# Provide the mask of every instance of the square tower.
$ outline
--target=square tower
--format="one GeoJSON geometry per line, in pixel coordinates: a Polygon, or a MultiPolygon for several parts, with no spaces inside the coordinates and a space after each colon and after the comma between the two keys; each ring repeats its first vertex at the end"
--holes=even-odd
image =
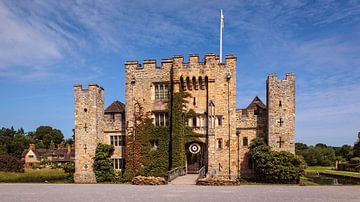
{"type": "Polygon", "coordinates": [[[95,155],[97,144],[103,141],[104,115],[104,89],[96,84],[89,84],[87,89],[83,89],[81,85],[75,85],[74,87],[75,109],[74,107],[75,119],[75,146],[76,150],[75,155],[75,168],[74,181],[77,183],[96,183],[96,178],[93,169],[93,158],[95,155]]]}
{"type": "Polygon", "coordinates": [[[279,80],[276,74],[269,74],[267,81],[267,96],[268,118],[268,130],[267,137],[268,145],[271,146],[274,151],[287,151],[295,154],[295,144],[294,140],[295,128],[295,73],[287,73],[284,80],[279,80]]]}

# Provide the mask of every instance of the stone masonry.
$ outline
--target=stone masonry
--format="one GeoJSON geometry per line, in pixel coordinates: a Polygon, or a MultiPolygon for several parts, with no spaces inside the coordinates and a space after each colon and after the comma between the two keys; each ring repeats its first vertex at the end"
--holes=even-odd
{"type": "MultiPolygon", "coordinates": [[[[221,176],[234,178],[239,177],[252,177],[254,173],[252,165],[247,156],[251,140],[257,137],[264,137],[275,151],[288,151],[294,153],[295,83],[295,77],[293,73],[287,74],[284,80],[278,80],[275,74],[269,75],[267,82],[267,96],[266,105],[256,96],[246,109],[236,109],[236,57],[232,55],[226,55],[224,63],[220,63],[218,55],[206,53],[202,62],[197,54],[191,54],[188,61],[184,61],[184,57],[180,55],[161,60],[160,66],[155,59],[144,60],[142,64],[136,61],[126,61],[125,66],[125,93],[126,107],[121,103],[124,109],[110,113],[109,107],[104,111],[103,88],[91,83],[87,89],[82,89],[81,85],[74,86],[75,96],[76,166],[75,181],[81,183],[96,182],[92,167],[92,158],[95,152],[96,145],[101,142],[110,144],[110,135],[126,135],[125,125],[129,131],[134,124],[134,114],[138,109],[136,104],[140,104],[146,114],[153,118],[154,124],[164,125],[167,121],[167,110],[168,92],[170,88],[171,72],[173,76],[174,92],[182,90],[190,94],[186,108],[195,112],[196,116],[187,121],[201,141],[199,144],[208,148],[208,176],[221,176]],[[206,131],[208,131],[208,145],[206,145],[206,131]],[[87,129],[84,129],[86,123],[87,129]]],[[[115,148],[114,158],[123,158],[123,147],[115,148]]]]}
{"type": "MultiPolygon", "coordinates": [[[[115,110],[108,110],[112,105],[104,111],[104,89],[96,84],[89,84],[87,89],[82,88],[82,85],[74,85],[75,109],[74,108],[75,117],[75,168],[74,181],[77,183],[96,183],[96,178],[92,166],[96,148],[99,143],[111,144],[110,139],[110,135],[117,136],[125,135],[124,131],[125,117],[124,111],[115,110]]],[[[119,159],[123,157],[123,147],[119,146],[115,146],[115,150],[112,158],[116,158],[119,159]]],[[[112,104],[117,104],[117,101],[112,104]]]]}
{"type": "Polygon", "coordinates": [[[279,80],[276,74],[269,74],[267,81],[267,97],[268,119],[268,126],[267,139],[269,146],[271,146],[273,150],[278,151],[288,151],[295,154],[295,142],[294,138],[295,128],[295,74],[291,73],[287,73],[284,80],[279,80]]]}

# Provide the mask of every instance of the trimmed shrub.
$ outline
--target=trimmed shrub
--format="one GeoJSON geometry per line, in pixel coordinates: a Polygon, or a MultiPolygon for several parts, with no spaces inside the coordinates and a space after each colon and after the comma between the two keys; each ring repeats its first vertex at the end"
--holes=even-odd
{"type": "Polygon", "coordinates": [[[112,145],[102,144],[98,144],[95,154],[94,159],[93,167],[95,174],[97,182],[102,182],[111,181],[115,178],[115,174],[114,171],[111,157],[114,151],[114,147],[112,145]]]}
{"type": "Polygon", "coordinates": [[[252,143],[250,147],[250,156],[253,160],[255,165],[255,169],[257,180],[272,183],[298,183],[301,176],[304,172],[306,165],[305,161],[300,157],[288,152],[282,151],[281,152],[271,151],[271,147],[266,145],[263,139],[256,138],[252,143]]]}
{"type": "Polygon", "coordinates": [[[6,154],[2,154],[4,155],[0,155],[0,171],[11,172],[24,172],[23,166],[23,162],[17,158],[13,156],[6,154]]]}
{"type": "Polygon", "coordinates": [[[75,167],[75,163],[73,162],[68,162],[64,164],[63,163],[62,168],[67,175],[68,175],[68,179],[72,181],[73,181],[74,177],[75,167]]]}

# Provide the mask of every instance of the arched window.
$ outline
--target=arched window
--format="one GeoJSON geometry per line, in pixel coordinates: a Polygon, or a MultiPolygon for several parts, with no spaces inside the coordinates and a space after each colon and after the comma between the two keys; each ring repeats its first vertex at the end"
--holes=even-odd
{"type": "Polygon", "coordinates": [[[199,85],[201,90],[204,90],[204,83],[201,76],[200,75],[198,79],[199,81],[199,85]]]}
{"type": "Polygon", "coordinates": [[[205,76],[205,88],[208,88],[208,76],[205,76]]]}
{"type": "Polygon", "coordinates": [[[186,85],[185,85],[183,77],[181,75],[180,80],[180,87],[184,92],[186,89],[186,85]]]}
{"type": "Polygon", "coordinates": [[[194,77],[193,76],[192,81],[194,88],[194,90],[198,90],[198,84],[196,80],[196,77],[194,77]]]}
{"type": "Polygon", "coordinates": [[[248,139],[249,138],[245,137],[243,139],[243,146],[248,146],[248,139]]]}
{"type": "Polygon", "coordinates": [[[186,80],[187,85],[187,89],[192,90],[192,85],[189,77],[187,77],[186,80]]]}

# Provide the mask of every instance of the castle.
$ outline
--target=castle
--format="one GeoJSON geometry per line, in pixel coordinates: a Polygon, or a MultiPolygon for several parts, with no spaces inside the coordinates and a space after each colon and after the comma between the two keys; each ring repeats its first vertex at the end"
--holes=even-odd
{"type": "MultiPolygon", "coordinates": [[[[134,60],[125,62],[126,80],[125,96],[126,105],[118,101],[111,104],[108,108],[104,109],[104,89],[96,84],[89,84],[86,90],[80,85],[74,85],[75,107],[75,182],[84,183],[97,182],[92,168],[93,158],[97,144],[102,143],[115,145],[115,151],[112,157],[114,169],[126,169],[124,156],[127,133],[126,129],[134,125],[134,116],[136,109],[136,102],[140,103],[144,111],[150,114],[154,124],[158,126],[164,126],[168,123],[167,103],[170,88],[175,92],[182,90],[190,94],[187,98],[186,110],[192,109],[197,115],[186,121],[200,140],[197,145],[206,149],[206,163],[187,157],[187,172],[195,172],[205,165],[208,176],[252,177],[254,173],[252,162],[247,155],[251,141],[257,137],[264,137],[274,151],[282,151],[295,152],[294,134],[295,130],[295,74],[287,73],[284,79],[278,79],[276,74],[269,74],[266,83],[266,105],[256,96],[250,104],[244,109],[236,109],[236,55],[226,55],[224,63],[220,63],[217,54],[206,54],[202,62],[198,54],[191,54],[188,61],[184,61],[184,57],[180,55],[162,61],[159,67],[156,60],[144,60],[143,65],[134,60]]],[[[188,154],[190,145],[185,145],[188,154]]]]}

